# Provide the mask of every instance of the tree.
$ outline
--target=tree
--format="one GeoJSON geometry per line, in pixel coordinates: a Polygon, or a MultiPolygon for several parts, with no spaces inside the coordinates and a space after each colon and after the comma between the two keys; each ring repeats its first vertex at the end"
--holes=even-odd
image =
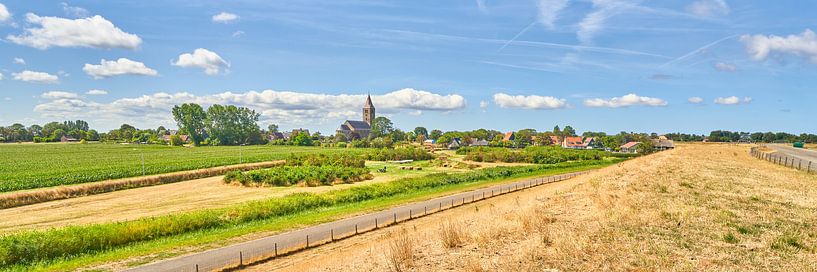
{"type": "Polygon", "coordinates": [[[556,135],[562,135],[562,133],[560,128],[557,124],[553,129],[553,133],[556,135]]]}
{"type": "Polygon", "coordinates": [[[307,132],[303,131],[301,131],[298,135],[293,138],[292,143],[293,145],[302,146],[310,146],[312,145],[312,141],[310,136],[307,132]]]}
{"type": "Polygon", "coordinates": [[[426,139],[428,136],[428,130],[424,127],[416,127],[413,131],[415,135],[423,135],[426,139]]]}
{"type": "Polygon", "coordinates": [[[170,140],[169,144],[172,146],[181,146],[185,143],[184,142],[180,136],[180,135],[177,134],[175,135],[170,136],[170,140]]]}
{"type": "Polygon", "coordinates": [[[436,140],[443,134],[442,131],[436,129],[431,131],[428,138],[434,140],[436,140]]]}
{"type": "Polygon", "coordinates": [[[563,133],[565,137],[572,136],[576,135],[576,131],[570,126],[569,125],[564,127],[563,133]]]}
{"type": "Polygon", "coordinates": [[[279,126],[276,124],[271,124],[268,126],[268,130],[270,133],[274,133],[279,132],[279,126]]]}
{"type": "Polygon", "coordinates": [[[394,129],[392,121],[385,117],[380,116],[376,118],[372,121],[370,137],[374,138],[388,135],[392,133],[394,129]]]}
{"type": "Polygon", "coordinates": [[[207,119],[207,115],[200,105],[192,103],[186,103],[179,106],[180,105],[173,106],[172,112],[175,120],[181,132],[182,131],[190,137],[195,145],[199,145],[204,138],[205,128],[205,120],[207,119]]]}
{"type": "Polygon", "coordinates": [[[226,145],[248,144],[251,136],[261,132],[257,122],[260,115],[253,110],[243,107],[237,107],[232,105],[224,106],[216,104],[208,108],[205,124],[212,143],[226,145]]]}
{"type": "Polygon", "coordinates": [[[35,124],[33,125],[32,125],[28,128],[29,134],[33,135],[31,136],[34,137],[42,137],[43,135],[42,133],[43,127],[35,124]]]}

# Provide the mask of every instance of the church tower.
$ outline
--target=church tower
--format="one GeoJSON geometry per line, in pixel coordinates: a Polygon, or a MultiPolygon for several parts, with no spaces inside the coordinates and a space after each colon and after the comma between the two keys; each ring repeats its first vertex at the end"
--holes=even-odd
{"type": "Polygon", "coordinates": [[[375,107],[374,107],[370,96],[367,96],[367,99],[365,104],[363,108],[363,121],[371,125],[375,117],[375,107]]]}

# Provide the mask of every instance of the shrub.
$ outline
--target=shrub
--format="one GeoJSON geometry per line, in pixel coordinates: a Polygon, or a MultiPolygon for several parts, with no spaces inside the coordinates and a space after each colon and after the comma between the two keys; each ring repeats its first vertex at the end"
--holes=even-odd
{"type": "Polygon", "coordinates": [[[465,160],[481,162],[531,163],[540,164],[550,164],[569,161],[596,160],[600,160],[606,157],[626,157],[612,154],[613,153],[597,150],[567,149],[556,147],[530,147],[520,150],[514,150],[505,148],[485,147],[467,147],[458,149],[456,154],[465,155],[465,160]]]}
{"type": "Polygon", "coordinates": [[[373,178],[367,168],[360,168],[343,166],[323,165],[318,166],[310,165],[304,166],[286,166],[242,172],[238,171],[234,171],[227,174],[224,179],[225,182],[238,182],[245,186],[249,185],[258,186],[262,185],[273,186],[289,186],[303,183],[310,187],[322,185],[331,185],[339,181],[345,183],[351,183],[373,178]]]}
{"type": "Polygon", "coordinates": [[[416,148],[404,147],[406,148],[384,149],[376,149],[368,152],[364,155],[367,160],[377,161],[404,160],[429,160],[435,158],[432,154],[421,148],[416,148]]]}

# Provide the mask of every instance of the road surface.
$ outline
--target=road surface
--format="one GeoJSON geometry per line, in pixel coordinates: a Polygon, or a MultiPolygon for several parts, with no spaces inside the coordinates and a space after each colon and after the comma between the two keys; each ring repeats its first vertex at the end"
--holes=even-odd
{"type": "Polygon", "coordinates": [[[531,179],[522,181],[498,185],[473,191],[465,192],[415,203],[408,204],[382,211],[336,221],[275,235],[251,241],[167,260],[160,261],[127,270],[132,272],[153,271],[214,271],[271,258],[284,253],[297,251],[361,233],[384,227],[432,213],[491,197],[539,185],[550,183],[567,179],[586,173],[586,171],[531,179]]]}
{"type": "Polygon", "coordinates": [[[817,164],[817,151],[800,148],[795,148],[790,145],[775,144],[771,144],[766,147],[773,149],[778,152],[782,153],[790,157],[794,157],[806,161],[811,161],[817,164]]]}

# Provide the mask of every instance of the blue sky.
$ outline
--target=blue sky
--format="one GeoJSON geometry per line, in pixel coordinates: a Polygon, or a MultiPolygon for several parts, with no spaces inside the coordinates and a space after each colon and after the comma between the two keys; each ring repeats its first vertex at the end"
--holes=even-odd
{"type": "Polygon", "coordinates": [[[171,105],[188,102],[232,104],[251,107],[262,113],[261,126],[276,122],[284,129],[304,127],[330,134],[344,119],[359,119],[365,94],[371,93],[378,112],[391,118],[399,128],[410,129],[421,124],[431,129],[467,130],[485,127],[501,130],[528,128],[549,130],[555,125],[571,125],[581,131],[618,131],[707,133],[712,130],[817,132],[817,91],[817,38],[812,30],[817,29],[817,1],[744,1],[708,0],[685,1],[563,0],[497,1],[152,1],[0,1],[0,124],[19,122],[27,125],[55,120],[83,119],[104,132],[125,122],[139,127],[174,126],[170,113],[171,105]]]}

